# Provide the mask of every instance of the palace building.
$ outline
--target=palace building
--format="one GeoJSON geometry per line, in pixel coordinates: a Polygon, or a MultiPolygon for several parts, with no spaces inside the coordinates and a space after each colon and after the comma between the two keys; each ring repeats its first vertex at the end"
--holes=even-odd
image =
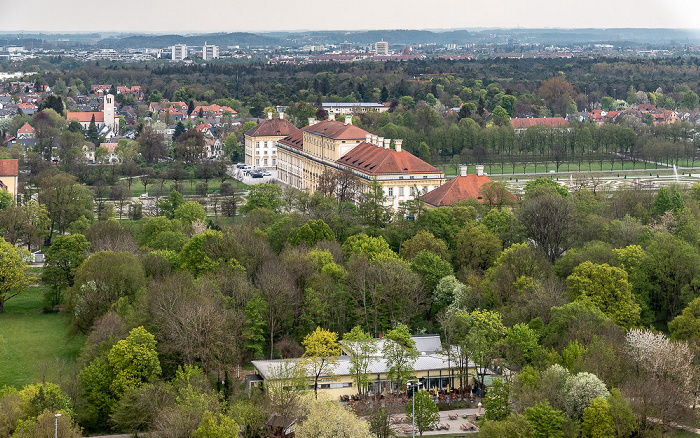
{"type": "Polygon", "coordinates": [[[344,122],[336,121],[331,113],[329,120],[321,121],[309,119],[309,125],[277,141],[277,154],[278,178],[281,182],[311,193],[319,188],[320,180],[325,171],[332,170],[351,173],[365,186],[375,179],[383,188],[387,206],[397,209],[402,202],[414,199],[415,195],[428,192],[442,185],[445,181],[444,172],[402,149],[402,140],[379,137],[353,125],[351,116],[347,115],[344,122]]]}

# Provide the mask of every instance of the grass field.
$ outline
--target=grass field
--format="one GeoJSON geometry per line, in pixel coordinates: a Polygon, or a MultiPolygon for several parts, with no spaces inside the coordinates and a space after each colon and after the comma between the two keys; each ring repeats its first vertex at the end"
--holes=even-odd
{"type": "MultiPolygon", "coordinates": [[[[159,196],[166,195],[170,192],[170,188],[175,182],[171,180],[166,180],[162,192],[160,188],[160,181],[148,185],[148,191],[151,196],[158,194],[159,196]]],[[[187,196],[196,194],[196,190],[197,184],[205,181],[200,179],[195,179],[190,182],[190,180],[179,181],[183,187],[184,191],[183,195],[187,196]]],[[[139,196],[144,192],[144,188],[139,179],[137,177],[132,183],[131,189],[132,189],[133,196],[139,196]]],[[[210,179],[208,182],[208,193],[210,194],[220,189],[221,181],[219,180],[210,179]]],[[[247,186],[243,183],[234,179],[230,179],[225,182],[227,182],[238,186],[239,190],[247,190],[247,186]]]]}
{"type": "Polygon", "coordinates": [[[69,325],[68,317],[61,313],[43,313],[42,308],[44,287],[29,287],[25,292],[5,302],[5,311],[0,314],[0,335],[3,341],[0,347],[0,387],[7,385],[17,387],[41,381],[43,376],[48,381],[56,381],[59,372],[67,372],[70,367],[74,366],[84,339],[82,335],[68,337],[69,325]]]}
{"type": "MultiPolygon", "coordinates": [[[[600,163],[597,161],[590,163],[586,162],[581,162],[580,171],[578,162],[566,162],[559,165],[559,172],[593,172],[628,171],[646,171],[668,170],[672,171],[672,167],[648,163],[638,162],[634,163],[630,161],[626,161],[623,165],[617,160],[611,168],[610,161],[604,161],[601,169],[600,163]]],[[[522,163],[517,163],[514,172],[510,163],[506,162],[504,167],[499,163],[484,166],[484,171],[490,175],[512,174],[516,174],[546,173],[550,171],[556,171],[556,166],[553,162],[549,162],[545,167],[545,163],[538,163],[536,167],[532,162],[527,164],[524,169],[522,163]]],[[[454,165],[448,164],[442,164],[435,166],[446,172],[448,176],[457,174],[454,165]]],[[[679,162],[679,167],[690,167],[691,162],[679,162]]],[[[469,167],[468,173],[475,173],[474,165],[469,167]]],[[[687,173],[687,170],[679,169],[678,174],[687,173]]],[[[700,161],[696,160],[695,163],[696,169],[700,165],[700,161]]]]}

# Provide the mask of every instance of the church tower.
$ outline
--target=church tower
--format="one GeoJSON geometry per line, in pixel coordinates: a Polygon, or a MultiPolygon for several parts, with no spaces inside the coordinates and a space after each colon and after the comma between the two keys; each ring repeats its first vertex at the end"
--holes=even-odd
{"type": "Polygon", "coordinates": [[[118,132],[118,126],[117,119],[115,119],[115,113],[114,96],[111,94],[107,94],[104,99],[104,107],[103,112],[105,125],[109,126],[115,134],[118,132]]]}

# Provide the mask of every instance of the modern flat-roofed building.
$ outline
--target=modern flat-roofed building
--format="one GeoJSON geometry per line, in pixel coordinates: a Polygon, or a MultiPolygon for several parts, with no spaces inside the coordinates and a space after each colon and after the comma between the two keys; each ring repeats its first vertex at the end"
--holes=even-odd
{"type": "Polygon", "coordinates": [[[382,55],[386,56],[389,55],[389,43],[384,41],[380,41],[375,43],[375,54],[378,55],[382,55]]]}
{"type": "Polygon", "coordinates": [[[329,112],[333,112],[336,116],[348,114],[356,115],[373,112],[384,112],[390,109],[389,105],[384,105],[380,103],[366,102],[344,103],[339,103],[327,102],[322,104],[322,109],[329,112]]]}
{"type": "Polygon", "coordinates": [[[186,44],[177,44],[172,46],[172,56],[171,56],[173,61],[181,61],[188,57],[188,49],[186,44]]]}
{"type": "Polygon", "coordinates": [[[219,47],[215,45],[209,45],[205,42],[202,52],[202,59],[206,61],[208,60],[217,59],[219,58],[219,47]]]}

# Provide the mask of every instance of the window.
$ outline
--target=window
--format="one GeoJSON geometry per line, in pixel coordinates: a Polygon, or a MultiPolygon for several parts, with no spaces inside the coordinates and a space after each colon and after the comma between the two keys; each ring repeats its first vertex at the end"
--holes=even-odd
{"type": "Polygon", "coordinates": [[[391,187],[389,188],[388,189],[388,195],[389,197],[393,197],[393,188],[391,187]]]}
{"type": "Polygon", "coordinates": [[[268,164],[268,160],[266,157],[264,160],[264,165],[267,165],[268,164]]]}
{"type": "Polygon", "coordinates": [[[398,196],[404,196],[404,187],[399,187],[398,192],[398,196]]]}
{"type": "Polygon", "coordinates": [[[256,150],[256,155],[260,155],[260,150],[256,150]]]}
{"type": "Polygon", "coordinates": [[[272,160],[272,164],[273,166],[276,165],[276,160],[274,157],[272,160]]]}
{"type": "Polygon", "coordinates": [[[426,175],[424,175],[423,178],[426,179],[429,177],[426,175]]]}
{"type": "Polygon", "coordinates": [[[256,159],[256,165],[259,165],[260,164],[260,160],[258,159],[256,159]]]}
{"type": "Polygon", "coordinates": [[[409,194],[410,196],[414,196],[414,187],[410,187],[409,190],[409,194]]]}
{"type": "Polygon", "coordinates": [[[260,142],[255,142],[255,147],[258,148],[260,147],[260,142]]]}

